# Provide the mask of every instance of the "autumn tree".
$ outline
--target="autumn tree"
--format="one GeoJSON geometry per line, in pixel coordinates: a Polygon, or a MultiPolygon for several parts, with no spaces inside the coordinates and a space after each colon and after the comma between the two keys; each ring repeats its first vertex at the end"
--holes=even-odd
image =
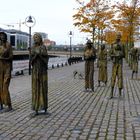
{"type": "Polygon", "coordinates": [[[112,21],[112,23],[116,31],[120,31],[122,34],[122,39],[123,43],[125,43],[127,47],[126,48],[126,54],[128,58],[128,52],[132,45],[135,41],[135,36],[138,35],[138,31],[137,29],[140,24],[139,20],[140,16],[140,0],[133,0],[132,2],[128,4],[129,3],[118,3],[114,6],[116,7],[118,11],[117,12],[119,13],[116,20],[112,21]]]}
{"type": "Polygon", "coordinates": [[[105,0],[90,0],[90,2],[86,3],[84,1],[80,0],[76,0],[79,5],[79,6],[76,10],[76,14],[73,15],[74,23],[75,26],[78,27],[81,32],[83,32],[91,34],[93,41],[94,44],[96,33],[96,31],[105,29],[108,25],[107,22],[109,20],[113,17],[113,12],[109,10],[109,7],[107,3],[109,1],[105,0]]]}

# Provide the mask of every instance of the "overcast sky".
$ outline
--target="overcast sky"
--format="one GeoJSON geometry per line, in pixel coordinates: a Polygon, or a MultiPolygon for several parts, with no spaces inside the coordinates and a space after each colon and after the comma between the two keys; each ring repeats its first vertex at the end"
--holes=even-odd
{"type": "MultiPolygon", "coordinates": [[[[8,24],[13,25],[14,25],[14,29],[19,29],[19,25],[16,23],[23,22],[24,22],[26,17],[30,16],[29,15],[33,16],[36,20],[36,24],[35,25],[32,29],[32,33],[35,32],[45,32],[47,33],[50,40],[54,40],[58,44],[69,44],[69,38],[68,34],[71,29],[74,33],[72,41],[72,44],[83,43],[86,41],[86,35],[79,33],[77,28],[73,26],[73,21],[72,16],[74,11],[73,8],[77,7],[76,4],[75,0],[2,0],[0,6],[1,4],[0,13],[0,27],[7,29],[12,27],[5,26],[8,24]]],[[[30,29],[23,24],[21,26],[21,30],[24,31],[28,32],[29,30],[30,29]]]]}

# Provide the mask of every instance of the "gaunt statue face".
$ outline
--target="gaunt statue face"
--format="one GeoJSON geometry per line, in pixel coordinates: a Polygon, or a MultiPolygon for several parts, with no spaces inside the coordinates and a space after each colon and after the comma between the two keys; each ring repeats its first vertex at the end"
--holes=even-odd
{"type": "Polygon", "coordinates": [[[36,44],[42,44],[42,37],[39,33],[35,33],[33,37],[35,45],[36,44]]]}
{"type": "Polygon", "coordinates": [[[0,32],[0,41],[1,43],[5,43],[7,41],[7,37],[6,33],[2,32],[0,32]]]}
{"type": "Polygon", "coordinates": [[[103,43],[101,46],[101,50],[104,50],[105,49],[105,45],[103,43]]]}
{"type": "Polygon", "coordinates": [[[87,46],[90,50],[92,48],[92,44],[87,44],[87,46]]]}

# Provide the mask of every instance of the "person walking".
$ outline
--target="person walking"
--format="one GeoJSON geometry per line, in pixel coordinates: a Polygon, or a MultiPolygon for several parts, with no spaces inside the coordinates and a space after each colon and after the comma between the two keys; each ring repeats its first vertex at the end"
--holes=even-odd
{"type": "Polygon", "coordinates": [[[42,37],[39,33],[35,33],[33,36],[34,44],[31,49],[31,56],[32,74],[32,108],[35,112],[35,115],[38,115],[38,111],[40,111],[44,110],[45,113],[47,113],[48,105],[48,71],[47,73],[48,67],[48,55],[47,50],[45,45],[43,45],[42,37]]]}
{"type": "Polygon", "coordinates": [[[98,55],[99,68],[98,77],[98,86],[100,86],[100,82],[103,82],[106,86],[107,82],[107,52],[105,48],[105,44],[103,44],[102,43],[101,48],[98,55]]]}
{"type": "Polygon", "coordinates": [[[96,51],[94,47],[93,48],[93,44],[89,39],[86,44],[84,52],[85,68],[85,92],[89,91],[90,92],[94,92],[94,62],[96,58],[96,51]]]}
{"type": "Polygon", "coordinates": [[[12,47],[8,41],[7,40],[7,34],[4,32],[0,32],[0,109],[2,110],[4,109],[4,105],[9,107],[4,111],[8,111],[12,110],[11,98],[10,95],[9,88],[11,77],[12,66],[13,54],[12,47]]]}
{"type": "Polygon", "coordinates": [[[114,98],[113,97],[113,94],[114,88],[116,81],[116,77],[118,81],[119,95],[120,97],[121,95],[121,91],[123,88],[123,69],[122,71],[123,65],[123,61],[124,53],[123,46],[121,42],[121,35],[122,34],[118,33],[116,38],[116,42],[113,45],[110,53],[113,64],[112,67],[112,71],[111,84],[111,88],[110,99],[114,98]]]}

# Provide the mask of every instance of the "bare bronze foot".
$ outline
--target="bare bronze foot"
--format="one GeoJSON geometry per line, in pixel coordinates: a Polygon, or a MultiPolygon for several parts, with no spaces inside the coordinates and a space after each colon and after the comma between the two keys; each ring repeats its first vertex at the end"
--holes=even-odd
{"type": "Polygon", "coordinates": [[[94,92],[94,91],[93,87],[92,89],[89,89],[89,92],[94,92]]]}
{"type": "Polygon", "coordinates": [[[38,111],[35,111],[35,115],[38,115],[38,111]]]}
{"type": "Polygon", "coordinates": [[[47,114],[47,109],[46,110],[45,108],[44,113],[47,114]]]}
{"type": "Polygon", "coordinates": [[[0,104],[0,110],[3,110],[3,104],[0,104]]]}
{"type": "Polygon", "coordinates": [[[12,105],[9,105],[8,108],[10,112],[12,109],[12,105]]]}
{"type": "Polygon", "coordinates": [[[110,96],[109,99],[113,99],[113,96],[110,96]]]}
{"type": "Polygon", "coordinates": [[[86,87],[83,92],[88,92],[88,89],[86,87]]]}
{"type": "Polygon", "coordinates": [[[98,87],[100,87],[100,81],[98,81],[98,87]]]}

